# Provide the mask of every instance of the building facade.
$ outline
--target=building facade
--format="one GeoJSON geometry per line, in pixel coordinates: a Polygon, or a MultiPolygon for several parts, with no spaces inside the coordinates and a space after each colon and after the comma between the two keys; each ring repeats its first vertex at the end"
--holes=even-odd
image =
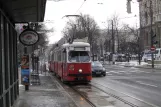
{"type": "Polygon", "coordinates": [[[18,34],[16,30],[15,29],[15,25],[18,23],[38,22],[42,22],[44,20],[45,8],[46,4],[46,0],[0,0],[0,107],[12,107],[14,106],[14,102],[17,100],[19,93],[19,74],[20,74],[18,70],[17,52],[18,48],[17,46],[18,40],[18,34]]]}
{"type": "Polygon", "coordinates": [[[156,48],[160,48],[161,46],[161,0],[138,0],[139,4],[140,18],[140,22],[141,43],[142,43],[141,46],[143,50],[148,49],[150,49],[151,45],[151,25],[153,30],[153,35],[157,34],[156,35],[156,40],[159,42],[156,44],[156,48]],[[151,23],[152,20],[152,25],[151,23]]]}

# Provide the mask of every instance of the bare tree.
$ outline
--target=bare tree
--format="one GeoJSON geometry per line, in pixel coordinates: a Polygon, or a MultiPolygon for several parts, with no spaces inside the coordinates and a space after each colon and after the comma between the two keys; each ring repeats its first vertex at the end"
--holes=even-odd
{"type": "Polygon", "coordinates": [[[122,29],[119,31],[119,35],[120,41],[118,42],[120,42],[119,46],[120,44],[120,49],[122,53],[133,53],[137,54],[139,50],[139,40],[138,29],[137,29],[133,27],[128,26],[130,25],[124,24],[122,29]]]}
{"type": "Polygon", "coordinates": [[[139,53],[139,41],[140,37],[139,34],[138,29],[134,27],[131,27],[128,25],[126,26],[129,31],[133,36],[132,41],[131,39],[132,47],[134,50],[135,48],[134,52],[135,54],[139,53]]]}
{"type": "Polygon", "coordinates": [[[107,46],[109,48],[108,51],[111,51],[111,48],[113,48],[112,44],[114,44],[114,48],[116,48],[115,43],[116,41],[118,45],[117,50],[119,53],[119,46],[120,48],[119,43],[120,45],[119,40],[120,42],[119,37],[119,33],[118,35],[119,31],[119,18],[118,14],[114,13],[116,14],[113,14],[111,18],[107,19],[106,31],[105,34],[106,32],[105,41],[104,45],[106,45],[104,47],[107,51],[107,46]],[[113,37],[113,41],[112,39],[113,37]]]}
{"type": "Polygon", "coordinates": [[[99,35],[100,35],[99,28],[97,24],[94,19],[90,16],[89,15],[85,15],[81,14],[79,18],[76,19],[76,21],[72,21],[68,22],[64,30],[63,31],[64,37],[69,38],[73,39],[72,40],[77,38],[79,39],[83,38],[88,37],[88,42],[90,43],[92,52],[94,55],[95,50],[94,52],[94,48],[97,43],[97,41],[96,41],[99,35]]]}

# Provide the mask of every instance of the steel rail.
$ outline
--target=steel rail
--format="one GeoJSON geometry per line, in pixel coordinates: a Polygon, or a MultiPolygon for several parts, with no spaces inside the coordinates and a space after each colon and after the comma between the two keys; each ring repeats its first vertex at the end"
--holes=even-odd
{"type": "MultiPolygon", "coordinates": [[[[91,84],[90,85],[98,89],[107,94],[108,94],[113,97],[131,106],[132,107],[141,107],[139,106],[138,106],[126,100],[125,100],[122,98],[118,96],[111,93],[107,92],[100,88],[91,84]]],[[[134,99],[146,104],[151,106],[154,107],[158,107],[158,106],[147,103],[143,101],[139,100],[135,98],[134,99]]],[[[103,85],[95,82],[92,83],[94,83],[102,86],[106,88],[110,89],[114,91],[117,91],[115,90],[114,90],[103,85]]],[[[129,97],[130,97],[130,96],[129,95],[129,97]]],[[[132,97],[131,96],[131,98],[132,98],[132,97]]]]}
{"type": "MultiPolygon", "coordinates": [[[[114,98],[115,98],[120,101],[125,103],[126,104],[130,105],[132,107],[140,107],[130,102],[125,100],[120,97],[108,92],[107,92],[100,88],[91,84],[90,85],[99,90],[109,95],[114,98]]],[[[97,82],[96,84],[98,84],[97,82]]],[[[99,85],[101,85],[100,83],[99,85]]],[[[103,86],[103,85],[102,84],[102,86],[103,86]]]]}
{"type": "MultiPolygon", "coordinates": [[[[90,107],[98,107],[93,103],[84,95],[78,90],[75,88],[73,87],[75,86],[68,85],[72,90],[78,94],[83,98],[84,98],[86,102],[90,105],[92,106],[90,107]]],[[[57,78],[55,78],[55,79],[63,84],[61,80],[57,78]]],[[[54,76],[54,74],[50,73],[48,73],[52,76],[54,76]]]]}
{"type": "Polygon", "coordinates": [[[68,86],[82,97],[93,107],[98,107],[92,102],[84,95],[78,90],[72,86],[68,86]]]}

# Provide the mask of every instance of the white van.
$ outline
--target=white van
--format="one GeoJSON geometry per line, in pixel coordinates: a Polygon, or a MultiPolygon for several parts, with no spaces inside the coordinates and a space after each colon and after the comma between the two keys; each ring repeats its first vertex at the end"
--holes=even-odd
{"type": "Polygon", "coordinates": [[[156,48],[156,50],[154,56],[155,60],[160,61],[161,61],[161,48],[156,48]]]}
{"type": "Polygon", "coordinates": [[[147,61],[151,61],[151,51],[150,50],[146,50],[146,52],[145,50],[142,58],[142,61],[147,62],[147,61]]]}
{"type": "MultiPolygon", "coordinates": [[[[146,52],[145,50],[142,58],[142,61],[146,62],[147,61],[151,61],[151,51],[150,50],[146,50],[146,52]]],[[[161,48],[156,48],[156,51],[154,53],[154,60],[161,61],[161,48]]]]}

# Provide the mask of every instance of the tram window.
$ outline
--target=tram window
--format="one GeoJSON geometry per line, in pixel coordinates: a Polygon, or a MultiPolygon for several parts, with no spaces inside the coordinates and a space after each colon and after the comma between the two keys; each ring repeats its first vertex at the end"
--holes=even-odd
{"type": "Polygon", "coordinates": [[[58,51],[58,61],[61,61],[61,51],[58,51]]]}
{"type": "Polygon", "coordinates": [[[55,51],[55,59],[54,57],[55,60],[53,61],[57,61],[57,53],[55,51]]]}
{"type": "Polygon", "coordinates": [[[74,62],[89,62],[90,61],[90,57],[88,52],[86,51],[70,51],[69,54],[69,61],[74,62]]]}
{"type": "Polygon", "coordinates": [[[55,60],[56,61],[58,61],[57,55],[58,56],[56,51],[55,60]]]}
{"type": "Polygon", "coordinates": [[[64,56],[66,53],[66,49],[62,49],[64,50],[61,50],[61,61],[65,62],[63,61],[65,61],[65,56],[64,56]]]}
{"type": "Polygon", "coordinates": [[[54,55],[54,62],[56,60],[55,57],[55,52],[54,55]]]}
{"type": "Polygon", "coordinates": [[[52,59],[53,61],[54,59],[54,54],[53,52],[52,59]]]}

